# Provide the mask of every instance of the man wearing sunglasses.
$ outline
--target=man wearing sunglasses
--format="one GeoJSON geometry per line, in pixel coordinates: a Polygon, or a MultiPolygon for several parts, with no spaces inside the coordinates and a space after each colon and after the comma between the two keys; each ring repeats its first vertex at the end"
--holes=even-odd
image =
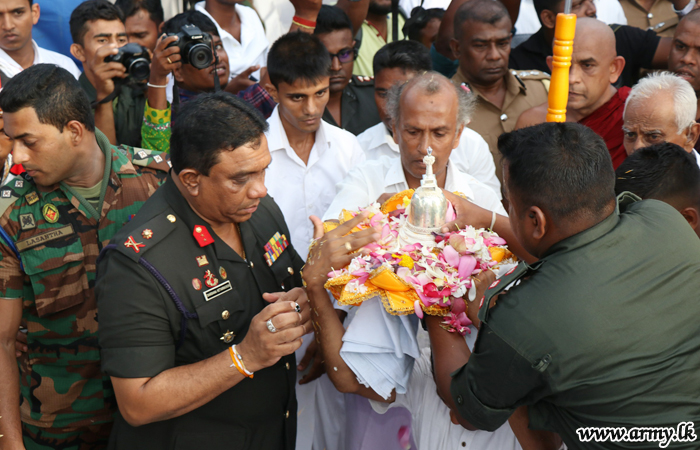
{"type": "Polygon", "coordinates": [[[321,7],[317,18],[314,33],[329,51],[332,61],[331,66],[329,92],[329,100],[323,115],[323,120],[348,131],[357,136],[364,131],[380,122],[379,114],[374,101],[374,81],[366,77],[353,76],[354,61],[357,55],[352,24],[347,14],[342,10],[336,7],[325,5],[321,7]]]}

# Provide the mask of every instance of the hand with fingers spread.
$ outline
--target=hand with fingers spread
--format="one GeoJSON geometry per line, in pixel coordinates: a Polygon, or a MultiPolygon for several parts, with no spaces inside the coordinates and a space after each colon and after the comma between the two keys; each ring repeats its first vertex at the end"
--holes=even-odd
{"type": "Polygon", "coordinates": [[[324,234],[322,221],[316,216],[309,217],[314,225],[314,235],[315,241],[310,250],[306,265],[303,272],[303,277],[308,286],[317,288],[323,286],[328,278],[327,274],[334,268],[341,268],[347,266],[361,248],[368,244],[375,242],[381,237],[380,230],[371,227],[349,234],[353,228],[368,218],[368,212],[363,212],[352,219],[340,225],[332,231],[324,234]]]}
{"type": "Polygon", "coordinates": [[[237,94],[241,91],[246,89],[254,84],[260,80],[250,80],[250,76],[260,68],[259,64],[248,68],[236,76],[230,79],[225,89],[225,91],[233,94],[237,94]]]}
{"type": "Polygon", "coordinates": [[[301,338],[305,333],[301,323],[300,306],[294,301],[289,301],[290,296],[283,295],[279,300],[267,306],[252,319],[247,333],[243,340],[236,347],[247,369],[254,373],[259,370],[272,366],[279,361],[281,357],[288,355],[294,352],[300,347],[302,342],[301,338]]]}
{"type": "Polygon", "coordinates": [[[174,70],[181,66],[180,48],[176,45],[169,46],[179,40],[178,36],[168,36],[164,33],[157,41],[152,61],[149,82],[154,85],[167,85],[167,76],[174,70]]]}

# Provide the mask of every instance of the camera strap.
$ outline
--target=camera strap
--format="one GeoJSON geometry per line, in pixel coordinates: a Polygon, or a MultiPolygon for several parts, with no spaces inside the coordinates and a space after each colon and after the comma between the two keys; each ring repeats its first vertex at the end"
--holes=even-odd
{"type": "Polygon", "coordinates": [[[214,53],[214,62],[215,66],[214,75],[214,82],[215,88],[214,92],[218,92],[221,91],[221,87],[219,77],[216,69],[219,64],[219,60],[218,55],[215,50],[214,53]]]}
{"type": "Polygon", "coordinates": [[[115,87],[113,91],[108,95],[102,99],[100,100],[96,100],[91,103],[91,108],[94,109],[101,104],[108,103],[106,102],[111,102],[113,100],[120,94],[122,85],[119,82],[118,84],[115,80],[115,87]]]}

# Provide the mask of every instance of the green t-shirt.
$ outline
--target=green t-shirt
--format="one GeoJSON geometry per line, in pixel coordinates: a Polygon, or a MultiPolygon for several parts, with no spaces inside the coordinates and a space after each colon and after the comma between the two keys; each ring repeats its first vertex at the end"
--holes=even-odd
{"type": "Polygon", "coordinates": [[[99,200],[102,184],[102,179],[99,183],[92,187],[88,188],[84,188],[72,187],[72,189],[86,200],[92,205],[95,210],[100,211],[101,209],[99,206],[99,200]]]}

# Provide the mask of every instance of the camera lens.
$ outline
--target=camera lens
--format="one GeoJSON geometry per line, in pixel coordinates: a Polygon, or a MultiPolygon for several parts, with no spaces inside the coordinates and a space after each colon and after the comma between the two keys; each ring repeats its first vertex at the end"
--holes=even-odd
{"type": "Polygon", "coordinates": [[[143,81],[148,79],[150,75],[150,65],[148,60],[144,58],[136,58],[130,65],[128,69],[128,73],[134,80],[139,81],[143,81]]]}
{"type": "Polygon", "coordinates": [[[196,44],[191,47],[188,53],[188,58],[191,65],[195,68],[199,69],[203,69],[209,67],[212,63],[214,58],[213,57],[212,49],[208,45],[202,44],[196,44]]]}

